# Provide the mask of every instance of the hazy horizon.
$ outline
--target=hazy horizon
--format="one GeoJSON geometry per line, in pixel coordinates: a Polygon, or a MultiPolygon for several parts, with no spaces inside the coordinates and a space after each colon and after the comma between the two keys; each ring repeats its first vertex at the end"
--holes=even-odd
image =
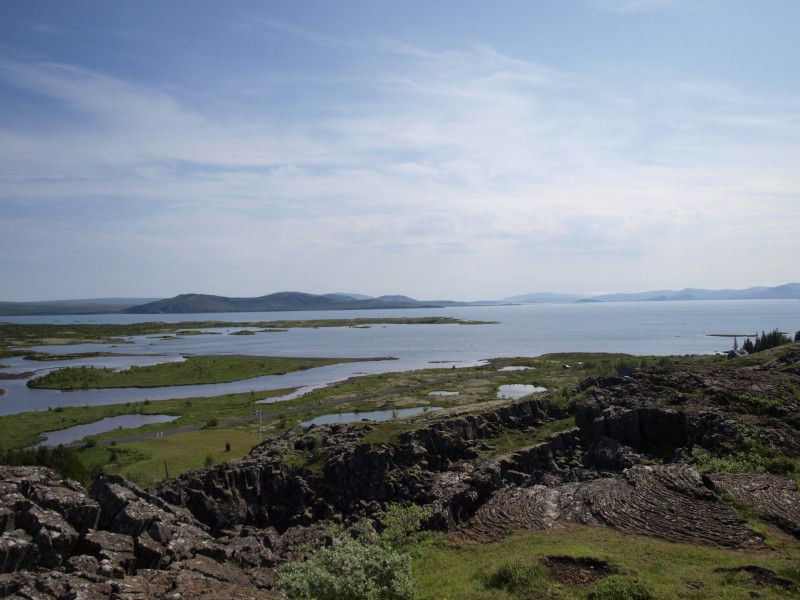
{"type": "MultiPolygon", "coordinates": [[[[661,288],[649,290],[608,291],[600,292],[572,293],[544,290],[525,292],[503,296],[472,298],[462,298],[446,296],[428,297],[412,297],[413,300],[428,301],[484,302],[515,302],[524,297],[551,296],[555,298],[566,297],[572,297],[576,299],[590,299],[608,295],[612,296],[635,295],[658,293],[677,293],[689,290],[709,292],[734,292],[765,287],[794,286],[800,286],[800,283],[790,282],[777,286],[749,286],[741,289],[729,288],[687,288],[671,289],[661,288]]],[[[173,298],[182,295],[213,295],[198,291],[182,292],[173,296],[130,297],[124,296],[69,298],[35,299],[16,301],[23,303],[54,302],[73,302],[123,300],[141,300],[150,301],[173,298]]],[[[409,296],[400,292],[379,294],[375,297],[355,292],[333,291],[335,292],[323,292],[318,295],[329,295],[336,294],[367,298],[389,297],[396,295],[409,296]]],[[[267,296],[278,293],[309,293],[302,290],[273,290],[251,296],[234,296],[227,294],[212,294],[220,297],[239,298],[254,298],[267,296]]],[[[0,302],[10,302],[4,298],[0,297],[0,302]]]]}
{"type": "Polygon", "coordinates": [[[739,289],[798,281],[800,190],[800,2],[785,0],[756,3],[745,0],[510,0],[499,3],[328,1],[278,3],[143,0],[139,2],[12,0],[0,6],[0,301],[31,301],[107,297],[164,298],[190,292],[249,298],[287,289],[320,294],[342,289],[373,296],[397,293],[421,299],[491,300],[542,291],[580,295],[694,288],[739,289]]]}

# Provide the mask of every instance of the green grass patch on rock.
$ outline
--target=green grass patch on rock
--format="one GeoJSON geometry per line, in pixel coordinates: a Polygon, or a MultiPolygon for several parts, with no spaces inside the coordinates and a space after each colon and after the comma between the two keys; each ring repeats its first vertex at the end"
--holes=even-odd
{"type": "Polygon", "coordinates": [[[524,430],[506,430],[498,436],[479,439],[493,448],[485,453],[486,457],[492,458],[500,456],[544,442],[553,435],[576,427],[574,417],[566,417],[545,423],[538,427],[530,427],[524,430]]]}

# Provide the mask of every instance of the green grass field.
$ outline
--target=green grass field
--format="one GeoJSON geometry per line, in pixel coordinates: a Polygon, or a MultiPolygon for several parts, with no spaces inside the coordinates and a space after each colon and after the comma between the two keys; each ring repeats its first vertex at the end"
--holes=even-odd
{"type": "Polygon", "coordinates": [[[651,538],[626,534],[608,528],[573,526],[567,528],[518,534],[497,543],[483,544],[455,544],[438,534],[412,548],[414,573],[418,582],[419,600],[447,600],[584,599],[596,585],[573,585],[550,580],[545,569],[535,569],[522,589],[512,590],[490,586],[491,576],[504,567],[538,565],[541,558],[549,556],[591,557],[605,560],[617,569],[619,577],[631,581],[639,580],[656,600],[694,599],[701,600],[761,598],[777,600],[799,596],[797,591],[758,583],[749,571],[727,572],[720,570],[752,565],[767,568],[800,585],[800,551],[796,543],[776,541],[777,549],[760,551],[731,550],[665,542],[651,538]]]}
{"type": "Polygon", "coordinates": [[[135,483],[146,487],[157,481],[165,478],[167,472],[172,476],[207,466],[241,458],[249,453],[252,447],[259,442],[257,427],[214,427],[198,431],[158,438],[153,438],[135,442],[93,447],[84,450],[78,455],[85,466],[103,465],[104,471],[122,475],[135,483]],[[226,445],[231,449],[226,452],[226,445]]]}
{"type": "MultiPolygon", "coordinates": [[[[260,391],[209,397],[167,400],[154,402],[149,401],[121,404],[78,407],[60,407],[49,411],[20,413],[0,417],[0,450],[25,447],[42,441],[41,433],[93,422],[108,417],[129,414],[164,414],[179,417],[176,421],[169,423],[148,425],[132,430],[117,429],[94,437],[98,439],[111,439],[133,434],[153,433],[190,425],[203,425],[215,419],[219,422],[229,419],[250,418],[258,400],[288,394],[292,389],[260,391]]],[[[263,405],[266,413],[271,405],[263,405]]]]}

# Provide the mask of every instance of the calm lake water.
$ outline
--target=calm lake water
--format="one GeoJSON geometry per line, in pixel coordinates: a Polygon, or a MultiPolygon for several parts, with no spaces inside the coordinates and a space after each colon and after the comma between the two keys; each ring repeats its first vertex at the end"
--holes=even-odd
{"type": "Polygon", "coordinates": [[[497,392],[497,397],[505,399],[514,399],[521,398],[530,394],[537,393],[542,393],[548,390],[546,388],[539,386],[527,384],[508,384],[504,385],[500,385],[497,392]]]}
{"type": "Polygon", "coordinates": [[[61,444],[69,444],[80,440],[87,436],[105,432],[118,428],[134,428],[149,424],[172,422],[179,417],[164,415],[128,414],[105,418],[88,424],[80,425],[56,431],[44,432],[46,439],[36,445],[57,446],[61,444]]]}
{"type": "Polygon", "coordinates": [[[181,359],[186,354],[243,354],[269,356],[326,357],[393,357],[397,360],[350,363],[277,376],[262,377],[227,384],[138,389],[96,390],[65,392],[27,389],[24,380],[0,381],[6,392],[0,399],[0,415],[63,406],[77,406],[217,395],[226,393],[297,387],[317,387],[360,374],[435,367],[470,366],[492,357],[535,356],[551,352],[587,351],[621,352],[639,355],[710,354],[732,348],[732,339],[709,334],[736,334],[740,336],[777,328],[792,334],[800,328],[800,300],[768,300],[760,301],[714,301],[560,304],[404,310],[283,312],[170,315],[104,315],[33,317],[2,317],[2,321],[32,323],[125,323],[149,321],[167,322],[213,320],[232,323],[214,332],[220,335],[195,335],[171,338],[135,337],[125,344],[87,344],[75,346],[48,346],[35,349],[53,353],[105,351],[134,355],[94,359],[35,362],[19,358],[3,359],[5,373],[35,371],[39,373],[66,366],[93,365],[118,369],[181,359]],[[366,328],[295,328],[287,331],[244,336],[231,334],[242,329],[235,322],[251,321],[401,317],[418,317],[430,315],[499,322],[491,325],[377,325],[366,328]]]}
{"type": "Polygon", "coordinates": [[[426,407],[419,407],[405,408],[393,410],[385,410],[358,412],[334,413],[317,417],[300,423],[301,426],[306,427],[313,425],[319,425],[349,423],[365,420],[372,421],[386,421],[392,419],[415,415],[442,409],[440,407],[428,406],[426,407]]]}

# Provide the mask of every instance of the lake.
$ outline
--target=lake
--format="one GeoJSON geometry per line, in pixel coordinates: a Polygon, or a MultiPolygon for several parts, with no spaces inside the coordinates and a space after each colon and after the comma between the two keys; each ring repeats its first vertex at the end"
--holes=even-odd
{"type": "Polygon", "coordinates": [[[500,385],[497,392],[497,397],[503,399],[517,399],[535,393],[542,393],[547,391],[545,387],[527,384],[507,384],[505,385],[500,385]]]}
{"type": "Polygon", "coordinates": [[[364,420],[377,422],[435,411],[442,407],[430,406],[424,407],[415,407],[390,410],[384,410],[360,412],[333,413],[319,416],[309,420],[300,422],[300,426],[307,427],[314,425],[339,424],[357,422],[364,420]]]}
{"type": "Polygon", "coordinates": [[[794,300],[593,303],[463,307],[429,309],[193,314],[171,315],[103,315],[1,318],[10,323],[126,323],[152,321],[172,322],[210,320],[231,322],[230,326],[214,330],[221,335],[195,335],[165,338],[137,336],[125,344],[92,344],[38,347],[34,349],[61,354],[95,351],[117,352],[134,355],[51,362],[26,361],[18,357],[3,359],[6,372],[45,371],[66,366],[89,365],[117,368],[183,359],[184,354],[242,354],[270,356],[324,357],[371,357],[394,356],[397,360],[332,365],[285,375],[263,377],[225,384],[139,389],[92,390],[68,392],[28,389],[24,380],[0,381],[0,387],[7,391],[0,399],[0,415],[60,406],[77,406],[217,395],[255,390],[321,386],[356,375],[424,368],[445,368],[474,365],[485,359],[497,357],[535,356],[552,352],[621,352],[637,355],[711,354],[731,349],[734,340],[708,334],[753,334],[778,328],[793,335],[800,327],[800,301],[794,300]],[[296,328],[283,332],[231,335],[241,329],[233,323],[251,321],[396,317],[421,317],[430,315],[499,322],[491,325],[376,325],[368,327],[296,328]]]}
{"type": "Polygon", "coordinates": [[[45,440],[35,446],[57,446],[61,444],[65,445],[81,440],[86,436],[105,432],[120,428],[125,429],[138,427],[149,424],[165,423],[177,420],[177,416],[161,415],[128,414],[111,417],[107,417],[91,423],[76,426],[56,431],[44,432],[45,440]]]}

